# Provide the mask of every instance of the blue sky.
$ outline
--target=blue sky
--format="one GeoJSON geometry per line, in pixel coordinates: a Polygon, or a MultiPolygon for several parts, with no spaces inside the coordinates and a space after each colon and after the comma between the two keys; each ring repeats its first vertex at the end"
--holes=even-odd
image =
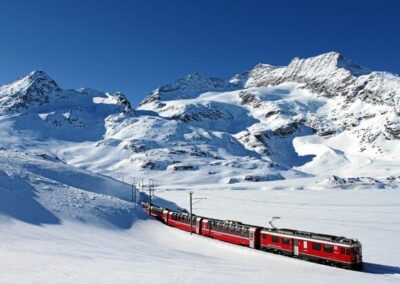
{"type": "Polygon", "coordinates": [[[64,88],[90,87],[105,91],[122,91],[136,104],[152,90],[161,85],[172,82],[178,77],[197,71],[205,75],[226,78],[250,68],[260,62],[285,66],[294,56],[307,57],[334,50],[370,69],[400,73],[400,1],[317,1],[305,0],[301,1],[211,0],[196,1],[170,0],[148,1],[60,0],[38,0],[32,1],[10,0],[0,0],[0,85],[36,69],[44,70],[64,88]]]}

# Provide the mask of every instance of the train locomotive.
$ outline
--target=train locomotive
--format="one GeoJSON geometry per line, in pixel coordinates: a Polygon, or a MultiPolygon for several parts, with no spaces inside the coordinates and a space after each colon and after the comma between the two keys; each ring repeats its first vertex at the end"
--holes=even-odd
{"type": "Polygon", "coordinates": [[[362,257],[362,245],[358,240],[337,236],[288,229],[274,228],[267,228],[253,225],[245,224],[235,221],[213,219],[183,212],[175,211],[144,202],[143,201],[142,207],[146,213],[167,225],[173,227],[207,237],[226,242],[242,246],[264,251],[329,265],[342,268],[356,270],[361,270],[363,266],[362,257]]]}

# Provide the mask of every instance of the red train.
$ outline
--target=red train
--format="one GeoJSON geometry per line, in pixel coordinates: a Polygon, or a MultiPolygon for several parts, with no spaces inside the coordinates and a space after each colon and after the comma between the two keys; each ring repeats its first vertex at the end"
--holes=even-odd
{"type": "Polygon", "coordinates": [[[244,224],[239,222],[214,219],[198,216],[192,214],[192,228],[190,224],[190,215],[186,212],[179,212],[156,206],[152,204],[149,211],[149,203],[142,203],[143,209],[149,214],[167,225],[198,234],[226,242],[247,247],[297,258],[349,269],[358,270],[362,270],[362,247],[360,242],[356,240],[343,237],[286,229],[265,228],[253,225],[244,224]]]}

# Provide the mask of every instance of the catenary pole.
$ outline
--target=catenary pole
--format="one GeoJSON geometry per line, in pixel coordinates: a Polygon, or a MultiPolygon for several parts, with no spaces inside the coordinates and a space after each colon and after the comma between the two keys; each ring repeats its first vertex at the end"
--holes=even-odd
{"type": "Polygon", "coordinates": [[[149,215],[151,215],[151,204],[152,200],[151,202],[152,198],[151,196],[151,192],[150,179],[149,181],[148,187],[149,189],[149,215]]]}
{"type": "Polygon", "coordinates": [[[132,201],[135,205],[136,203],[136,190],[135,179],[133,176],[132,181],[132,201]]]}
{"type": "Polygon", "coordinates": [[[192,198],[193,192],[191,192],[193,191],[189,192],[190,200],[190,217],[189,215],[190,221],[190,233],[192,236],[192,225],[193,227],[192,220],[192,198]]]}

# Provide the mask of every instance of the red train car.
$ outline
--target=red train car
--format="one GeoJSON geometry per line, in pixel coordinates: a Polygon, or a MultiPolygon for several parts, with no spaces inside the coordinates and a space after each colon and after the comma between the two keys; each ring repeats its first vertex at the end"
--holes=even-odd
{"type": "Polygon", "coordinates": [[[219,220],[213,219],[204,218],[202,221],[201,235],[205,236],[220,240],[226,242],[248,247],[258,249],[260,244],[259,237],[259,233],[262,228],[254,226],[240,223],[241,222],[219,220]]]}
{"type": "Polygon", "coordinates": [[[151,204],[151,208],[148,206],[150,205],[146,202],[142,202],[142,204],[141,204],[144,211],[148,214],[152,216],[158,220],[164,222],[162,223],[167,223],[169,210],[158,206],[152,205],[151,204]]]}
{"type": "Polygon", "coordinates": [[[170,226],[178,228],[182,230],[188,231],[192,231],[194,233],[201,234],[201,225],[202,217],[197,217],[199,216],[192,215],[192,226],[190,223],[190,215],[187,213],[170,211],[167,215],[167,224],[170,226]]]}
{"type": "Polygon", "coordinates": [[[261,232],[260,248],[263,250],[291,256],[306,260],[314,261],[345,268],[354,269],[362,269],[362,250],[361,243],[357,240],[341,237],[287,229],[272,229],[264,228],[261,232]]]}
{"type": "MultiPolygon", "coordinates": [[[[165,209],[161,207],[151,205],[153,206],[151,206],[150,215],[161,221],[163,221],[162,215],[164,210],[165,210],[165,209]]],[[[147,208],[147,213],[149,213],[149,211],[147,208]]]]}

